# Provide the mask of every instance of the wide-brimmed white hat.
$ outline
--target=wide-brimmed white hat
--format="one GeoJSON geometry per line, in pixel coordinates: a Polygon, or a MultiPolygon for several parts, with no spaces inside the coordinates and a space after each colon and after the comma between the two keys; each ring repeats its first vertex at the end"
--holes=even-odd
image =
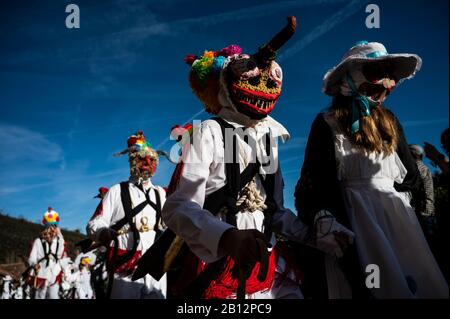
{"type": "Polygon", "coordinates": [[[347,52],[340,63],[335,67],[329,70],[324,76],[322,89],[325,94],[333,96],[339,94],[340,90],[340,86],[348,71],[366,63],[374,63],[388,60],[392,62],[394,68],[392,71],[398,84],[400,84],[403,80],[412,78],[421,67],[422,61],[418,55],[405,53],[397,54],[389,54],[383,44],[376,42],[360,41],[347,52]]]}

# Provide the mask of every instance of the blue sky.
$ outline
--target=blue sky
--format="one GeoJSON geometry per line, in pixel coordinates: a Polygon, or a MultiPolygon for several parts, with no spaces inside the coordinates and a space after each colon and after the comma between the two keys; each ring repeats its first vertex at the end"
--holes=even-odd
{"type": "MultiPolygon", "coordinates": [[[[279,54],[279,61],[284,71],[283,94],[272,115],[287,127],[293,139],[279,150],[284,173],[286,206],[293,208],[293,192],[303,160],[304,149],[311,123],[318,112],[329,104],[329,98],[321,94],[321,81],[327,69],[337,64],[346,50],[359,40],[382,41],[391,53],[409,52],[419,54],[423,59],[423,68],[414,79],[403,84],[389,97],[387,104],[402,121],[409,142],[422,144],[426,140],[438,146],[440,133],[448,126],[448,56],[448,1],[352,1],[334,0],[310,1],[306,0],[273,2],[256,0],[219,2],[215,1],[91,1],[85,0],[63,1],[42,1],[36,2],[2,1],[0,15],[0,186],[0,208],[8,214],[38,221],[49,204],[61,214],[61,227],[83,230],[98,202],[93,198],[99,186],[110,186],[128,177],[127,157],[114,158],[112,154],[123,149],[129,135],[141,128],[154,146],[169,150],[168,131],[173,124],[183,124],[191,118],[204,119],[208,117],[190,90],[187,80],[188,67],[183,62],[184,55],[201,53],[205,49],[219,49],[230,44],[240,44],[246,52],[252,53],[284,25],[286,16],[296,14],[299,26],[296,34],[279,54]],[[75,2],[81,9],[81,29],[65,28],[65,6],[75,2]],[[368,3],[379,4],[381,12],[381,29],[367,29],[365,8],[368,3]]],[[[167,185],[174,166],[162,158],[154,183],[167,185]]]]}

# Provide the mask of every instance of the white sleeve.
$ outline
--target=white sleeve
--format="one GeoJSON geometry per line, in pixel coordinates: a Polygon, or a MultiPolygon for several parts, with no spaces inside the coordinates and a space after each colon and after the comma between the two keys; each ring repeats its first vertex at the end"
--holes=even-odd
{"type": "Polygon", "coordinates": [[[102,200],[102,210],[98,214],[93,216],[87,225],[86,230],[89,237],[94,240],[98,240],[99,234],[102,229],[110,227],[112,222],[113,216],[116,210],[117,203],[121,204],[120,197],[120,184],[116,184],[110,189],[102,200]]]}
{"type": "Polygon", "coordinates": [[[186,154],[183,154],[184,165],[178,186],[175,192],[168,197],[162,211],[162,216],[164,223],[178,235],[183,238],[193,252],[200,258],[206,262],[210,263],[219,259],[223,256],[223,252],[218,252],[218,247],[219,241],[223,233],[232,226],[214,217],[209,211],[202,209],[204,203],[205,197],[206,184],[210,174],[210,166],[213,160],[215,147],[211,129],[207,126],[201,125],[202,129],[194,133],[194,144],[187,149],[186,154]]]}
{"type": "Polygon", "coordinates": [[[308,239],[309,227],[300,220],[291,210],[284,207],[284,197],[283,193],[284,187],[284,183],[280,167],[275,174],[274,197],[275,202],[277,207],[277,211],[273,215],[272,225],[274,232],[278,233],[282,235],[291,240],[302,243],[306,243],[308,239]]]}
{"type": "Polygon", "coordinates": [[[30,254],[28,259],[28,263],[31,267],[32,266],[36,265],[39,260],[39,259],[43,257],[43,254],[41,241],[38,237],[33,243],[30,254]]]}

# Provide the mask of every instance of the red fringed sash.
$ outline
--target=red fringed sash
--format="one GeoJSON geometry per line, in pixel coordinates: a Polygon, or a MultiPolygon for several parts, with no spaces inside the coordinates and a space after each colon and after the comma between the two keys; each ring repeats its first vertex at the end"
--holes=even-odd
{"type": "MultiPolygon", "coordinates": [[[[235,264],[232,258],[227,257],[224,270],[222,274],[220,274],[217,280],[213,280],[205,292],[203,298],[208,299],[225,299],[235,297],[238,285],[238,280],[232,276],[231,272],[235,264]]],[[[246,282],[246,294],[252,294],[258,292],[267,290],[271,288],[274,282],[277,259],[277,254],[274,248],[269,257],[269,265],[266,279],[261,283],[257,278],[260,266],[259,261],[255,266],[250,276],[246,282]]]]}

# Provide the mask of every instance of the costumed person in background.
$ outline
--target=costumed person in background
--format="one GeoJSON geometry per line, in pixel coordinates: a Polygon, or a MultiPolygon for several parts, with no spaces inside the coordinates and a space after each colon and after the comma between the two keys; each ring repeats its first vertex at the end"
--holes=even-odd
{"type": "Polygon", "coordinates": [[[98,190],[99,193],[95,196],[93,197],[95,198],[99,198],[100,200],[100,204],[101,202],[101,201],[105,196],[109,190],[107,187],[100,187],[98,190]]]}
{"type": "Polygon", "coordinates": [[[78,277],[78,271],[75,263],[69,258],[66,258],[61,261],[61,265],[63,269],[63,273],[61,285],[61,299],[75,299],[75,294],[77,283],[78,277]]]}
{"type": "Polygon", "coordinates": [[[28,282],[35,291],[35,299],[59,299],[59,290],[62,277],[62,268],[59,261],[66,256],[66,250],[64,238],[58,226],[60,219],[59,214],[50,207],[45,213],[42,222],[46,228],[41,232],[41,236],[34,241],[28,260],[28,264],[33,268],[33,275],[29,276],[28,282]]]}
{"type": "Polygon", "coordinates": [[[100,187],[98,190],[98,194],[93,198],[99,198],[100,200],[93,215],[95,216],[101,213],[103,209],[103,205],[102,203],[104,198],[109,190],[108,188],[104,187],[100,187]]]}
{"type": "Polygon", "coordinates": [[[435,226],[434,191],[432,174],[423,162],[424,150],[420,145],[412,144],[409,147],[411,154],[415,161],[422,181],[418,190],[412,196],[412,201],[411,203],[415,210],[419,221],[425,234],[427,239],[430,243],[435,226]]]}
{"type": "Polygon", "coordinates": [[[10,275],[6,275],[3,279],[1,296],[0,300],[1,299],[11,299],[12,297],[12,278],[10,275]]]}
{"type": "MultiPolygon", "coordinates": [[[[106,264],[106,255],[107,249],[103,246],[97,245],[90,240],[84,240],[76,244],[76,246],[79,246],[82,251],[86,252],[86,254],[80,254],[76,260],[76,264],[79,264],[81,260],[84,256],[89,256],[92,260],[92,274],[91,279],[95,294],[95,299],[105,299],[107,275],[106,264]]],[[[100,200],[98,204],[94,213],[94,216],[99,214],[103,211],[103,206],[102,201],[109,189],[105,187],[100,187],[98,190],[98,194],[93,198],[99,198],[100,200]]]]}
{"type": "Polygon", "coordinates": [[[14,295],[13,293],[12,299],[24,299],[23,282],[21,279],[17,284],[17,286],[14,290],[14,295]]]}
{"type": "Polygon", "coordinates": [[[449,298],[448,286],[428,246],[406,192],[416,189],[420,178],[417,167],[410,153],[400,123],[393,113],[384,107],[384,100],[399,83],[414,76],[421,66],[421,58],[414,54],[389,54],[381,43],[361,41],[348,51],[339,65],[325,73],[323,92],[333,97],[331,107],[318,115],[312,125],[305,153],[305,158],[296,190],[296,205],[299,217],[307,223],[324,229],[324,234],[337,221],[354,231],[356,251],[349,250],[343,258],[326,259],[324,274],[328,280],[328,298],[449,298]],[[374,275],[366,286],[366,271],[374,275]],[[380,270],[375,275],[374,265],[380,270]]]}
{"type": "MultiPolygon", "coordinates": [[[[165,260],[174,259],[173,266],[182,268],[177,281],[169,281],[174,297],[207,298],[221,299],[232,298],[303,298],[297,279],[287,267],[276,246],[275,232],[299,242],[307,242],[308,229],[283,203],[283,178],[279,167],[276,137],[287,141],[289,134],[283,126],[268,115],[274,108],[280,96],[283,76],[281,67],[275,62],[276,53],[294,33],[296,28],[296,17],[288,17],[288,25],[254,55],[243,54],[240,46],[232,45],[218,51],[207,51],[201,56],[188,56],[185,60],[191,67],[189,78],[190,84],[195,94],[205,106],[206,111],[218,116],[202,123],[200,127],[194,127],[192,137],[193,144],[183,150],[182,165],[178,167],[172,179],[174,190],[167,200],[162,213],[164,222],[177,236],[166,255],[165,260]],[[171,249],[182,241],[186,250],[171,249]]],[[[331,234],[327,238],[330,246],[339,247],[331,234]]]]}
{"type": "MultiPolygon", "coordinates": [[[[105,296],[106,290],[107,277],[106,262],[106,254],[107,250],[103,246],[98,248],[94,251],[96,258],[94,264],[92,268],[92,283],[94,291],[95,297],[97,299],[105,299],[106,295],[105,296]]],[[[104,187],[100,187],[97,195],[93,198],[99,198],[100,200],[99,204],[96,210],[102,210],[102,201],[105,196],[109,190],[108,188],[104,187]]]]}
{"type": "Polygon", "coordinates": [[[107,284],[108,274],[106,266],[107,249],[103,246],[96,248],[94,252],[96,257],[91,270],[92,274],[91,278],[92,286],[94,290],[95,299],[105,299],[106,297],[107,284]]]}
{"type": "Polygon", "coordinates": [[[441,133],[440,140],[444,153],[441,153],[436,147],[429,143],[425,142],[424,149],[426,157],[431,160],[433,165],[441,170],[441,173],[436,173],[434,177],[435,201],[435,206],[436,228],[434,235],[434,251],[436,255],[436,258],[448,282],[449,279],[450,263],[450,256],[448,252],[448,234],[450,229],[449,216],[449,170],[449,159],[448,157],[450,149],[450,131],[448,127],[441,133]]]}
{"type": "Polygon", "coordinates": [[[96,211],[87,226],[87,233],[92,239],[108,248],[108,256],[107,265],[109,274],[107,297],[121,299],[141,299],[150,298],[161,299],[166,297],[166,278],[156,281],[149,275],[135,282],[131,281],[131,276],[139,259],[153,243],[156,237],[164,228],[161,219],[161,210],[165,200],[165,192],[162,187],[153,185],[151,178],[156,172],[159,159],[157,151],[153,149],[146,140],[143,132],[139,131],[127,139],[128,148],[117,155],[128,154],[130,167],[130,180],[112,186],[102,200],[101,210],[96,211]]]}
{"type": "Polygon", "coordinates": [[[31,287],[27,282],[27,281],[23,279],[23,277],[19,280],[21,281],[21,285],[23,293],[23,299],[31,299],[31,287]]]}
{"type": "Polygon", "coordinates": [[[77,280],[75,296],[75,299],[93,299],[94,296],[91,284],[91,274],[90,270],[91,262],[90,258],[86,256],[81,259],[79,266],[79,271],[77,272],[78,276],[77,280]]]}
{"type": "MultiPolygon", "coordinates": [[[[424,150],[427,158],[429,158],[435,166],[439,167],[441,171],[445,174],[449,175],[449,158],[443,154],[439,152],[435,146],[429,143],[425,142],[424,150]]],[[[441,137],[441,144],[448,156],[450,147],[450,129],[448,128],[442,132],[441,137]]]]}

